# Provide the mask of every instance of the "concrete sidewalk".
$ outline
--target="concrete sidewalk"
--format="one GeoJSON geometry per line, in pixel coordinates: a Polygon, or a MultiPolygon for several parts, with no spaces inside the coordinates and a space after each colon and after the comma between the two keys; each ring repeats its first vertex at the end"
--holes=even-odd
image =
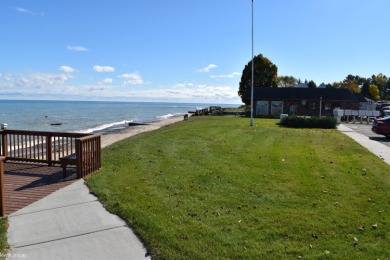
{"type": "Polygon", "coordinates": [[[366,136],[362,134],[357,133],[352,129],[343,124],[339,124],[337,128],[341,132],[355,140],[358,143],[380,158],[385,162],[390,165],[390,147],[389,147],[374,140],[373,140],[366,136]]]}
{"type": "Polygon", "coordinates": [[[146,255],[146,249],[125,222],[115,215],[108,213],[95,196],[91,195],[83,180],[80,180],[8,216],[9,225],[8,234],[8,241],[11,247],[9,259],[125,259],[149,259],[146,255]]]}

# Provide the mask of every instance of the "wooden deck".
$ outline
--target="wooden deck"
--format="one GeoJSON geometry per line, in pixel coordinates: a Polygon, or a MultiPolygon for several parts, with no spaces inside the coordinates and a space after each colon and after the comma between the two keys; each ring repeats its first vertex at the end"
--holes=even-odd
{"type": "Polygon", "coordinates": [[[4,172],[0,177],[0,216],[4,216],[24,207],[48,195],[56,190],[72,183],[77,179],[85,178],[90,174],[101,168],[101,136],[93,134],[69,133],[37,131],[14,130],[0,129],[0,172],[4,172]],[[51,167],[54,165],[61,165],[66,168],[63,158],[70,156],[71,154],[75,154],[75,160],[66,163],[75,165],[74,171],[67,174],[67,179],[63,180],[62,168],[58,167],[51,167]]]}
{"type": "Polygon", "coordinates": [[[50,194],[59,189],[71,184],[77,180],[76,168],[68,167],[67,172],[67,177],[63,179],[62,167],[58,166],[50,166],[42,164],[21,163],[15,162],[6,162],[4,165],[4,178],[5,198],[6,214],[8,215],[50,194]]]}

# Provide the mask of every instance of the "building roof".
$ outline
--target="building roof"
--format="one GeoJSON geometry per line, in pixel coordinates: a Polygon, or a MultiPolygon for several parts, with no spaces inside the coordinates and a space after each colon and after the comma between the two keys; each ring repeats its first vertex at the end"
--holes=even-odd
{"type": "MultiPolygon", "coordinates": [[[[322,96],[322,100],[335,101],[346,101],[363,102],[367,102],[362,94],[352,93],[347,89],[341,88],[335,89],[337,88],[276,88],[258,87],[254,87],[254,99],[269,100],[319,100],[322,96]]],[[[251,92],[249,87],[245,95],[245,99],[251,99],[251,92]]]]}
{"type": "Polygon", "coordinates": [[[299,83],[294,87],[299,88],[308,88],[308,85],[304,83],[299,83]]]}

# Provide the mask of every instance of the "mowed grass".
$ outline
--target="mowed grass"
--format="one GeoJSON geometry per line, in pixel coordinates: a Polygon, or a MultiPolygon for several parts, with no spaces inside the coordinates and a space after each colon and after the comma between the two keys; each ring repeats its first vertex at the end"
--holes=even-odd
{"type": "Polygon", "coordinates": [[[7,238],[8,220],[6,217],[2,217],[1,219],[0,217],[0,259],[6,259],[7,250],[9,249],[7,238]]]}
{"type": "Polygon", "coordinates": [[[315,259],[390,259],[390,167],[349,138],[336,130],[291,129],[277,126],[277,120],[255,120],[255,127],[249,127],[249,119],[234,117],[192,117],[188,120],[119,142],[103,150],[103,168],[86,181],[91,190],[110,211],[125,219],[143,240],[151,255],[157,259],[296,259],[300,257],[315,259]]]}

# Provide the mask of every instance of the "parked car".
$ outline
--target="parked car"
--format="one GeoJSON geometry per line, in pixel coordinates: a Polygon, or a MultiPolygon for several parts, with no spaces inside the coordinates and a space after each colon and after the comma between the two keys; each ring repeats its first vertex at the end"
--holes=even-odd
{"type": "Polygon", "coordinates": [[[382,113],[384,117],[389,116],[390,116],[390,109],[386,109],[382,111],[382,113]]]}
{"type": "Polygon", "coordinates": [[[382,117],[389,116],[390,114],[390,106],[385,106],[380,109],[380,113],[382,117]]]}
{"type": "Polygon", "coordinates": [[[390,103],[384,102],[382,103],[376,103],[376,108],[377,110],[381,110],[383,107],[390,106],[390,103]]]}
{"type": "Polygon", "coordinates": [[[390,138],[390,116],[387,116],[387,117],[376,119],[374,121],[372,127],[372,131],[377,134],[381,135],[385,135],[386,137],[390,138]]]}

